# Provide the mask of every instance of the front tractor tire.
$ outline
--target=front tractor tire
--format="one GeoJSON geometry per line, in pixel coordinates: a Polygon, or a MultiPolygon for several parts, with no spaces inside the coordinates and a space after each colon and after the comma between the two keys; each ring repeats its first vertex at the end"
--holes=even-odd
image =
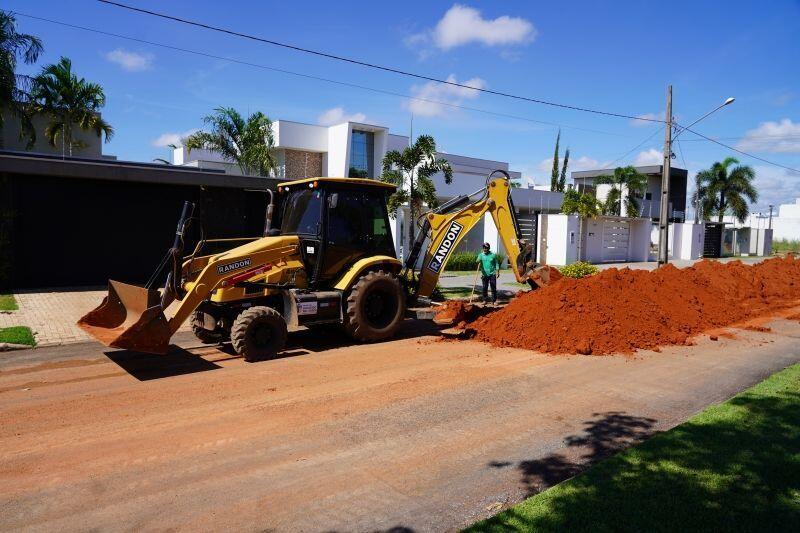
{"type": "Polygon", "coordinates": [[[360,342],[374,342],[388,339],[396,333],[404,318],[405,312],[405,294],[398,278],[392,274],[382,271],[371,271],[361,276],[351,289],[346,301],[344,324],[345,331],[354,339],[360,342]]]}
{"type": "Polygon", "coordinates": [[[287,326],[283,317],[274,309],[263,306],[255,306],[242,311],[235,320],[231,329],[231,340],[234,350],[243,356],[245,361],[250,362],[266,359],[274,358],[285,345],[287,338],[287,326]]]}

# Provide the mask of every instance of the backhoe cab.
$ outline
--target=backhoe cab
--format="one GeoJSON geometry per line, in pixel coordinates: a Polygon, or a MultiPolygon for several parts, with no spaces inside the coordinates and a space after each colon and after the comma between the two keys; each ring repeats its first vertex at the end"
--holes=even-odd
{"type": "Polygon", "coordinates": [[[108,346],[152,353],[166,353],[170,338],[188,318],[195,334],[202,342],[215,343],[230,340],[235,351],[249,361],[275,356],[286,343],[288,327],[339,324],[357,342],[371,342],[392,338],[405,317],[406,298],[429,297],[448,258],[469,230],[491,212],[517,280],[536,286],[548,283],[551,270],[533,262],[532,247],[519,236],[507,172],[503,177],[487,178],[486,186],[470,195],[460,196],[424,215],[419,236],[404,267],[395,255],[385,198],[396,188],[376,180],[341,178],[312,178],[280,184],[279,191],[283,199],[281,228],[271,229],[272,202],[269,207],[264,237],[252,239],[201,240],[191,254],[183,258],[183,241],[194,207],[186,203],[177,228],[174,245],[144,288],[109,280],[109,293],[100,306],[83,317],[77,325],[108,346]],[[211,246],[231,247],[236,242],[249,241],[217,254],[203,252],[211,246]],[[153,289],[153,284],[170,264],[162,290],[153,289]],[[418,277],[415,269],[425,242],[429,242],[418,277]],[[177,304],[169,318],[164,312],[173,301],[177,304]]]}

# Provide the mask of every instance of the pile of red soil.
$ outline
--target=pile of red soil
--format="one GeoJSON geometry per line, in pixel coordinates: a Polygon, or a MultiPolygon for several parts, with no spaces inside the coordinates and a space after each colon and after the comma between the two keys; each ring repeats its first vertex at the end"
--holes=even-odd
{"type": "Polygon", "coordinates": [[[682,270],[669,265],[653,271],[608,269],[590,277],[577,280],[565,278],[548,287],[520,295],[505,308],[475,321],[470,326],[475,338],[499,346],[509,346],[554,353],[608,354],[690,343],[689,338],[706,330],[729,325],[800,303],[800,259],[789,257],[768,260],[753,266],[747,266],[738,261],[727,263],[703,261],[682,270]]]}

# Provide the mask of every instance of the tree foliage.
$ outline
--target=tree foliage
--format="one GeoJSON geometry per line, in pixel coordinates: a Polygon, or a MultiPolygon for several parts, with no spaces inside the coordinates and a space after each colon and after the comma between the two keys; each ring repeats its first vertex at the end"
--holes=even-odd
{"type": "MultiPolygon", "coordinates": [[[[16,19],[13,14],[0,10],[0,110],[8,110],[11,115],[18,118],[21,124],[20,138],[28,137],[28,147],[32,146],[35,141],[35,133],[26,104],[29,100],[29,91],[32,80],[29,76],[16,73],[16,68],[20,59],[27,64],[31,64],[35,62],[44,49],[40,39],[32,35],[18,32],[16,19]]],[[[0,126],[2,128],[4,117],[0,111],[0,126]]]]}
{"type": "Polygon", "coordinates": [[[560,131],[559,129],[557,136],[554,152],[552,168],[551,173],[551,191],[558,191],[559,175],[559,159],[560,131]]]}
{"type": "Polygon", "coordinates": [[[560,131],[559,129],[557,136],[554,152],[551,174],[551,184],[550,189],[551,191],[564,192],[566,189],[567,171],[570,151],[569,148],[566,150],[563,162],[559,171],[560,145],[560,131]]]}
{"type": "Polygon", "coordinates": [[[237,164],[242,172],[247,175],[269,176],[271,171],[276,169],[277,163],[274,153],[274,138],[271,120],[261,112],[256,112],[245,118],[233,108],[220,107],[215,109],[213,114],[203,117],[204,124],[210,127],[210,131],[195,132],[182,141],[188,150],[204,149],[218,153],[226,160],[237,164]]]}
{"type": "Polygon", "coordinates": [[[758,201],[758,192],[753,184],[755,177],[755,171],[748,165],[739,165],[739,161],[733,157],[729,157],[721,162],[715,162],[711,168],[698,172],[695,178],[696,189],[692,199],[695,209],[701,211],[703,220],[709,220],[712,215],[716,215],[721,223],[725,214],[730,212],[739,222],[744,222],[749,214],[749,204],[758,201]]]}
{"type": "Polygon", "coordinates": [[[645,193],[647,186],[647,177],[638,172],[634,166],[616,167],[612,175],[600,176],[594,180],[596,185],[609,184],[611,188],[607,195],[602,207],[603,215],[621,216],[621,207],[624,203],[627,216],[637,216],[641,213],[639,200],[645,193]]]}
{"type": "Polygon", "coordinates": [[[561,212],[568,215],[578,215],[584,218],[589,218],[597,216],[601,210],[601,205],[593,195],[589,193],[581,193],[575,189],[569,189],[565,192],[561,208],[561,212]]]}
{"type": "Polygon", "coordinates": [[[75,126],[84,131],[92,131],[99,137],[104,136],[107,143],[114,134],[114,128],[100,117],[99,110],[105,105],[106,99],[102,88],[98,83],[87,82],[84,78],[80,78],[73,72],[71,60],[63,56],[58,63],[45,66],[39,74],[32,79],[30,97],[32,111],[46,115],[49,121],[44,133],[50,145],[55,147],[60,142],[63,152],[71,156],[74,149],[84,148],[86,143],[74,138],[74,130],[75,126]]]}
{"type": "Polygon", "coordinates": [[[436,143],[432,136],[422,135],[416,139],[413,145],[405,148],[401,151],[393,150],[386,153],[382,161],[382,173],[379,180],[397,185],[397,191],[389,197],[388,205],[390,212],[394,215],[400,206],[409,203],[411,213],[410,230],[413,239],[414,223],[424,204],[435,208],[438,204],[435,186],[431,178],[436,173],[443,172],[446,184],[452,183],[452,168],[446,159],[436,157],[436,143]]]}

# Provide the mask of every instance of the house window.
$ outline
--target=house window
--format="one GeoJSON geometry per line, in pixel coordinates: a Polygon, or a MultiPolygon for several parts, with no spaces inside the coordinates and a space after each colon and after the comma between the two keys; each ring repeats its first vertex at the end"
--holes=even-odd
{"type": "Polygon", "coordinates": [[[652,193],[648,192],[646,193],[645,194],[645,199],[648,200],[652,200],[652,193]]]}
{"type": "Polygon", "coordinates": [[[351,138],[351,150],[348,177],[372,177],[374,165],[374,133],[365,131],[353,130],[351,138]]]}

